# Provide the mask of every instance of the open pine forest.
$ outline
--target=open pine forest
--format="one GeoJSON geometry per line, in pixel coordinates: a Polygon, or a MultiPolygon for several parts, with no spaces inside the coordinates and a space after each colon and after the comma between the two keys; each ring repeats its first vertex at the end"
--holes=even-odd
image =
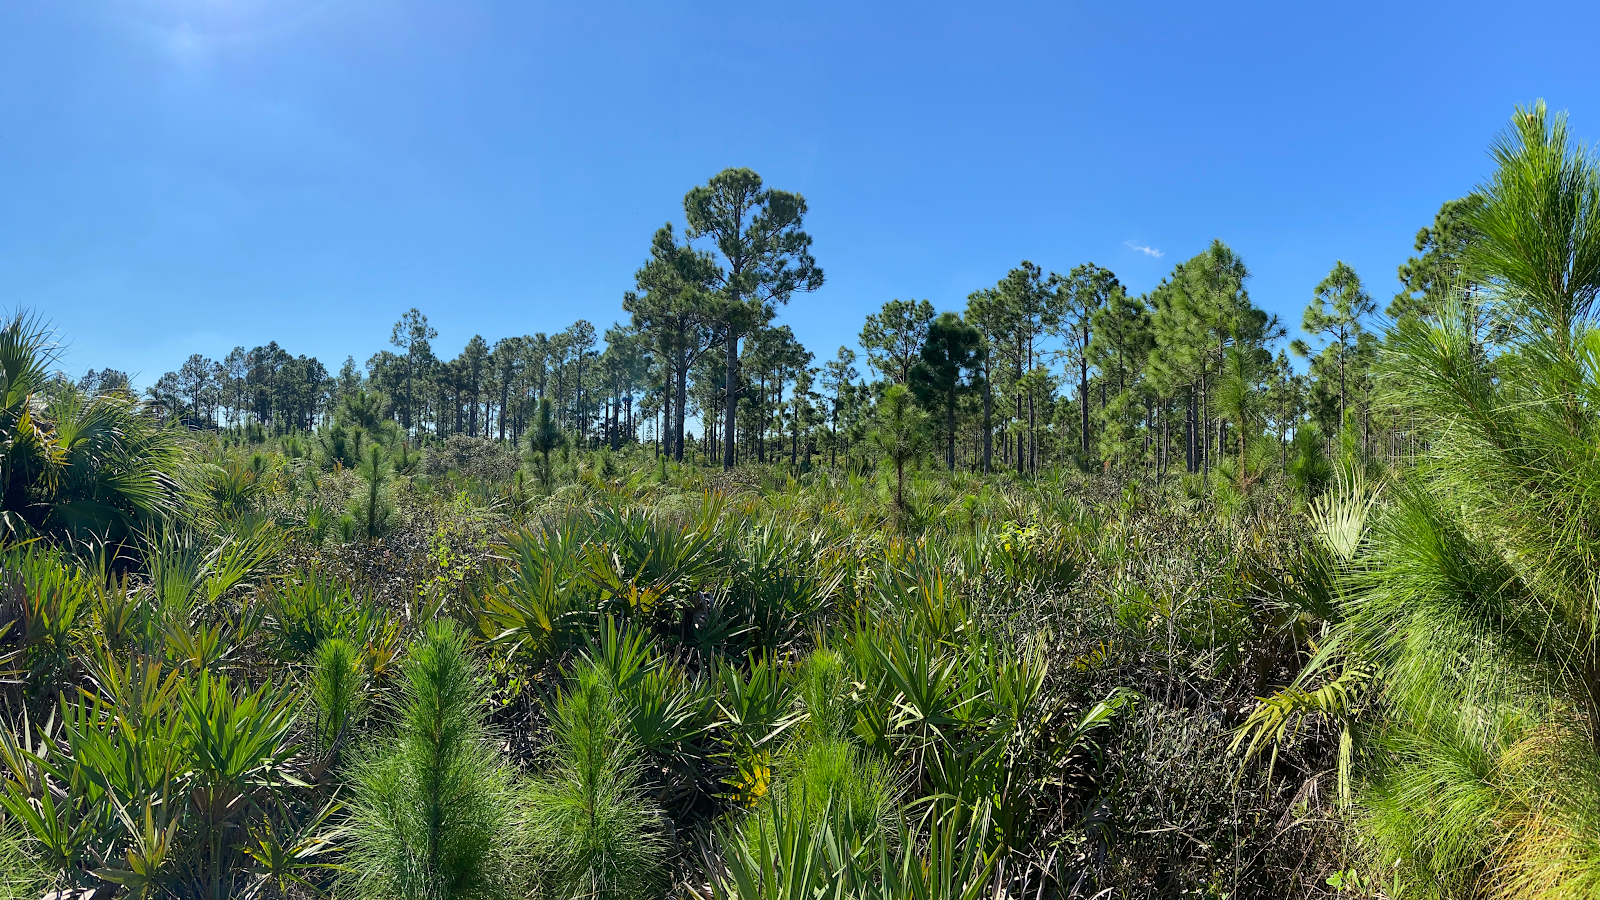
{"type": "Polygon", "coordinates": [[[1057,275],[1025,262],[954,311],[897,299],[867,318],[859,346],[820,364],[775,317],[824,279],[804,228],[805,200],[730,169],[687,194],[683,222],[656,231],[619,325],[470,343],[454,360],[436,354],[436,333],[417,309],[393,325],[391,349],[337,371],[271,343],[211,361],[198,354],[139,394],[110,368],[71,378],[43,313],[12,314],[0,344],[0,897],[586,898],[1591,897],[1600,886],[1600,535],[1592,507],[1600,493],[1600,164],[1542,104],[1518,111],[1494,145],[1484,182],[1423,229],[1386,314],[1343,262],[1307,291],[1301,341],[1250,301],[1245,262],[1218,240],[1141,297],[1092,264],[1057,275]]]}

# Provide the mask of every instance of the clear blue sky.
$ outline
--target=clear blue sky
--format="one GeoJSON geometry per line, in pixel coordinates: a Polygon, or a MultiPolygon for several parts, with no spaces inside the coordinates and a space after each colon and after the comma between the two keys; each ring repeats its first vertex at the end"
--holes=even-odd
{"type": "Polygon", "coordinates": [[[820,358],[855,338],[864,315],[892,297],[925,297],[948,309],[1025,258],[1060,272],[1087,260],[1110,267],[1137,292],[1218,236],[1244,255],[1255,302],[1295,323],[1314,285],[1338,258],[1352,263],[1384,304],[1418,227],[1487,174],[1486,145],[1517,103],[1541,98],[1570,113],[1579,136],[1600,138],[1600,82],[1593,65],[1596,5],[1486,4],[905,3],[649,4],[354,0],[5,0],[0,3],[0,307],[31,306],[53,321],[71,346],[65,369],[116,366],[148,382],[196,350],[211,356],[273,340],[336,368],[348,353],[364,362],[405,308],[420,307],[442,332],[437,347],[452,355],[476,331],[487,338],[560,329],[579,316],[611,324],[656,226],[680,217],[683,192],[727,165],[754,167],[772,185],[804,193],[826,287],[797,299],[780,316],[820,358]]]}

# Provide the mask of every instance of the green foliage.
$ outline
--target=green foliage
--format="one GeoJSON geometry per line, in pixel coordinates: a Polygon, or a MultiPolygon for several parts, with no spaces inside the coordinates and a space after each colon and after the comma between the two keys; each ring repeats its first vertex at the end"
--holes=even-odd
{"type": "Polygon", "coordinates": [[[956,463],[955,443],[958,434],[957,413],[962,400],[980,386],[972,382],[980,378],[983,353],[982,335],[976,328],[962,321],[959,315],[946,312],[927,324],[927,334],[919,352],[919,358],[911,368],[907,380],[920,403],[943,414],[940,425],[946,440],[946,464],[953,471],[956,463]],[[962,375],[968,375],[968,381],[963,384],[962,375]]]}
{"type": "Polygon", "coordinates": [[[923,451],[926,440],[926,413],[917,408],[908,388],[899,384],[888,387],[878,404],[875,429],[872,433],[873,442],[881,454],[895,467],[895,485],[894,504],[897,515],[905,512],[904,492],[905,467],[923,451]]]}
{"type": "Polygon", "coordinates": [[[97,879],[124,886],[137,895],[236,896],[253,884],[248,827],[290,823],[292,813],[272,801],[295,789],[288,767],[294,749],[289,740],[293,719],[289,697],[268,685],[253,691],[234,687],[226,677],[201,672],[191,677],[165,672],[159,663],[116,663],[108,659],[94,671],[99,693],[65,709],[60,729],[2,735],[6,778],[0,804],[22,826],[40,857],[69,884],[95,884],[97,879]]]}
{"type": "Polygon", "coordinates": [[[162,427],[125,391],[108,391],[86,397],[70,385],[47,385],[48,371],[55,361],[51,332],[36,319],[19,311],[0,327],[0,536],[24,537],[40,533],[110,541],[127,540],[134,532],[179,519],[188,513],[189,475],[175,435],[162,427]]]}
{"type": "Polygon", "coordinates": [[[551,751],[550,776],[530,784],[528,792],[528,827],[533,850],[539,858],[541,888],[547,896],[565,898],[643,898],[659,895],[668,845],[662,832],[663,814],[644,795],[639,786],[640,769],[625,721],[628,712],[619,708],[616,686],[601,666],[579,669],[567,690],[557,697],[550,713],[556,741],[551,751]]]}
{"type": "Polygon", "coordinates": [[[365,638],[377,627],[373,614],[358,603],[351,588],[321,568],[313,567],[298,577],[275,584],[268,595],[265,628],[271,650],[282,659],[297,662],[310,660],[325,641],[336,638],[357,640],[365,638]]]}
{"type": "Polygon", "coordinates": [[[0,900],[36,900],[47,893],[52,881],[53,873],[36,859],[26,838],[19,834],[20,829],[9,827],[0,831],[0,900]]]}
{"type": "Polygon", "coordinates": [[[361,715],[364,696],[363,676],[355,648],[345,638],[335,637],[322,641],[316,649],[307,694],[314,714],[313,731],[318,751],[331,758],[353,733],[361,715]]]}
{"type": "Polygon", "coordinates": [[[869,844],[852,838],[847,820],[837,807],[828,806],[819,812],[803,806],[798,812],[777,811],[745,841],[725,840],[722,860],[728,874],[713,883],[713,896],[720,900],[784,900],[804,898],[913,898],[917,900],[976,900],[993,890],[989,881],[998,859],[986,851],[981,836],[987,829],[987,812],[958,809],[937,819],[929,826],[925,843],[915,840],[916,834],[903,825],[895,844],[882,834],[869,844]]]}
{"type": "Polygon", "coordinates": [[[537,407],[537,416],[529,432],[530,449],[540,457],[541,463],[540,475],[545,488],[549,490],[552,478],[550,453],[565,446],[565,439],[554,419],[553,406],[548,398],[541,398],[537,407]]]}
{"type": "Polygon", "coordinates": [[[626,303],[634,325],[471,341],[448,360],[419,310],[401,317],[390,351],[336,375],[271,343],[214,363],[196,355],[137,402],[110,372],[73,385],[51,375],[49,336],[23,316],[0,336],[0,515],[0,709],[0,859],[27,884],[161,896],[654,897],[689,892],[741,897],[1218,896],[1591,896],[1600,801],[1588,503],[1600,350],[1591,304],[1600,288],[1595,165],[1535,108],[1497,148],[1501,173],[1436,224],[1406,286],[1415,313],[1386,333],[1368,331],[1372,302],[1353,269],[1337,263],[1307,311],[1309,372],[1294,373],[1276,319],[1251,303],[1245,261],[1217,240],[1139,297],[1093,263],[1061,276],[1024,261],[956,314],[895,300],[870,319],[862,341],[881,382],[861,383],[846,349],[819,372],[776,308],[820,283],[799,195],[770,190],[749,170],[725,170],[686,197],[687,230],[659,229],[626,303]]]}
{"type": "Polygon", "coordinates": [[[684,205],[689,240],[706,239],[715,250],[705,283],[714,296],[712,318],[720,328],[726,348],[724,420],[724,468],[733,468],[738,427],[738,343],[742,336],[771,319],[776,305],[787,303],[794,293],[815,291],[823,285],[824,273],[811,254],[812,237],[802,229],[808,205],[801,195],[765,186],[760,176],[748,168],[727,168],[685,194],[684,205]]]}
{"type": "Polygon", "coordinates": [[[1414,248],[1421,256],[1412,257],[1399,267],[1398,275],[1403,289],[1395,295],[1385,313],[1392,319],[1398,320],[1409,315],[1430,316],[1455,292],[1465,289],[1463,265],[1467,245],[1477,236],[1466,220],[1481,204],[1482,198],[1474,194],[1462,198],[1446,201],[1435,216],[1433,226],[1419,229],[1414,248]]]}
{"type": "MultiPolygon", "coordinates": [[[[1351,659],[1370,662],[1380,686],[1384,715],[1372,723],[1365,790],[1356,799],[1372,872],[1392,870],[1410,895],[1568,897],[1591,893],[1600,879],[1600,859],[1587,837],[1597,800],[1595,632],[1590,575],[1594,539],[1582,523],[1594,485],[1589,462],[1600,425],[1590,405],[1576,400],[1595,393],[1593,301],[1600,288],[1600,168],[1586,149],[1572,147],[1563,117],[1549,117],[1542,104],[1519,112],[1492,150],[1499,167],[1465,221],[1477,237],[1466,245],[1467,278],[1485,289],[1505,328],[1492,354],[1483,346],[1478,293],[1453,292],[1432,309],[1434,318],[1406,317],[1391,333],[1381,362],[1390,402],[1415,414],[1430,443],[1428,457],[1379,510],[1317,511],[1332,550],[1356,559],[1344,581],[1342,638],[1351,659]]],[[[1342,684],[1360,670],[1347,665],[1346,673],[1316,692],[1287,695],[1275,705],[1343,712],[1351,705],[1342,684]]]]}
{"type": "MultiPolygon", "coordinates": [[[[860,336],[860,343],[871,366],[895,384],[907,385],[911,383],[913,369],[923,357],[923,349],[930,336],[930,329],[935,321],[936,312],[930,301],[896,300],[886,302],[880,312],[869,314],[860,336]]],[[[936,355],[946,351],[935,349],[936,355]]],[[[957,337],[958,346],[962,341],[957,337]]]]}
{"type": "Polygon", "coordinates": [[[350,890],[362,897],[471,898],[505,896],[520,840],[518,790],[511,773],[497,755],[483,727],[484,699],[460,630],[449,622],[432,623],[412,650],[403,670],[399,719],[392,739],[367,747],[353,770],[347,877],[350,890]]]}
{"type": "Polygon", "coordinates": [[[385,532],[389,525],[394,508],[387,489],[393,473],[385,454],[380,446],[374,444],[369,446],[358,470],[363,484],[359,493],[351,500],[349,511],[360,531],[368,541],[372,541],[385,532]]]}

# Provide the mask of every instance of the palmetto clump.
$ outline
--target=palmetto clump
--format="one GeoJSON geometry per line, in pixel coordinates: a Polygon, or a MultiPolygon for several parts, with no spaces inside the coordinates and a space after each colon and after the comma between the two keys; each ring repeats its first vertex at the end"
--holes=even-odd
{"type": "Polygon", "coordinates": [[[49,382],[49,369],[55,361],[51,332],[37,320],[19,312],[0,326],[0,538],[50,533],[115,541],[184,516],[191,475],[174,432],[163,428],[130,393],[116,389],[86,396],[70,384],[49,382]]]}

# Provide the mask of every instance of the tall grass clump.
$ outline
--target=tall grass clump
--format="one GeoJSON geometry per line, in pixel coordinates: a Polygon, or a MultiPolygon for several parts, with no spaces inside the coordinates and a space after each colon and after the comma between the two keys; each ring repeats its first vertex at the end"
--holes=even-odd
{"type": "Polygon", "coordinates": [[[5,827],[0,829],[0,900],[36,900],[45,895],[53,879],[50,871],[36,860],[34,850],[18,828],[5,827]]]}
{"type": "Polygon", "coordinates": [[[461,631],[451,622],[431,624],[403,667],[399,721],[392,738],[370,748],[354,768],[349,840],[348,887],[355,896],[376,900],[402,897],[429,900],[463,900],[507,896],[519,849],[517,789],[511,772],[487,737],[483,719],[484,696],[477,683],[478,671],[468,657],[461,631]]]}

